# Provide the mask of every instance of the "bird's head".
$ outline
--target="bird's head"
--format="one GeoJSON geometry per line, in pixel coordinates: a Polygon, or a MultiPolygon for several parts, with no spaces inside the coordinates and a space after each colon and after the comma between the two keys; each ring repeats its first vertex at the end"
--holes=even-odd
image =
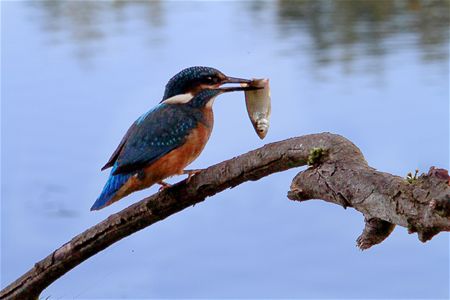
{"type": "Polygon", "coordinates": [[[192,98],[202,91],[217,89],[222,85],[228,83],[249,83],[252,81],[250,80],[232,77],[227,76],[218,70],[210,67],[194,66],[196,67],[190,67],[183,70],[170,79],[165,88],[165,92],[161,102],[176,96],[187,95],[192,98]]]}

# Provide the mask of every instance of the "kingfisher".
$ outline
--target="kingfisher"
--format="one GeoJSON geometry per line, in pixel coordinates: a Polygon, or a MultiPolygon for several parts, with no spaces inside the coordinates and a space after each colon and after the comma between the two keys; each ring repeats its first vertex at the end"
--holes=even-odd
{"type": "Polygon", "coordinates": [[[175,175],[188,174],[188,180],[198,170],[186,171],[185,168],[198,157],[204,148],[211,134],[214,120],[212,106],[216,97],[222,93],[258,89],[250,86],[251,80],[227,76],[215,68],[199,66],[184,69],[171,78],[166,85],[163,97],[159,104],[138,118],[131,126],[108,161],[101,170],[112,167],[110,175],[100,195],[92,206],[91,210],[98,210],[107,206],[136,191],[158,184],[163,188],[170,186],[162,180],[175,175]],[[228,83],[242,84],[238,86],[221,87],[228,83]]]}

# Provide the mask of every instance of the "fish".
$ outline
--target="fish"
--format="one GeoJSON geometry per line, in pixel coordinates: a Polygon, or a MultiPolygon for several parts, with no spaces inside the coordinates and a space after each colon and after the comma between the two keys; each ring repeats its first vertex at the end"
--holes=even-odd
{"type": "Polygon", "coordinates": [[[269,83],[269,79],[253,79],[251,83],[245,85],[259,87],[263,89],[245,91],[245,98],[246,106],[249,118],[253,126],[255,131],[260,139],[264,139],[268,132],[270,123],[271,107],[271,100],[269,83]]]}

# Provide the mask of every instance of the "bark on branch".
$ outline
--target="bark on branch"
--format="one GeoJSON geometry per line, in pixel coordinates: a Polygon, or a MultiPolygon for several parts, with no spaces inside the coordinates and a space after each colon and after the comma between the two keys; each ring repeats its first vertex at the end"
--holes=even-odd
{"type": "Polygon", "coordinates": [[[364,215],[366,222],[365,229],[356,242],[361,249],[366,249],[384,240],[392,231],[395,225],[406,227],[410,233],[417,232],[420,240],[425,242],[441,231],[450,231],[450,196],[449,177],[446,170],[431,168],[429,173],[409,180],[375,170],[368,165],[359,149],[348,140],[338,135],[323,133],[304,136],[273,143],[208,168],[191,178],[189,182],[183,181],[163,191],[144,199],[113,215],[70,240],[38,263],[25,274],[0,292],[0,299],[35,299],[49,285],[70,270],[87,259],[123,238],[226,189],[250,180],[254,181],[273,173],[308,164],[309,168],[299,173],[293,180],[288,196],[291,200],[302,201],[313,199],[321,199],[347,207],[353,207],[364,215]]]}

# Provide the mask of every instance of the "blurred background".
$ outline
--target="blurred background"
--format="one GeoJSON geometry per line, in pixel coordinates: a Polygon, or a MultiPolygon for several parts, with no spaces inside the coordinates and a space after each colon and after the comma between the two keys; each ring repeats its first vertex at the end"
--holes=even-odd
{"type": "MultiPolygon", "coordinates": [[[[4,287],[69,239],[108,216],[157,191],[157,187],[134,194],[99,212],[88,211],[109,175],[100,170],[132,122],[160,100],[167,80],[183,68],[195,65],[213,66],[231,76],[271,78],[272,116],[270,132],[263,142],[257,137],[246,114],[243,94],[235,93],[221,96],[215,104],[215,127],[209,143],[192,168],[203,168],[272,142],[295,136],[327,131],[343,135],[360,147],[370,165],[380,170],[403,176],[417,168],[424,173],[431,166],[449,168],[449,1],[384,0],[304,1],[167,2],[163,1],[54,1],[24,2],[2,1],[1,6],[1,127],[1,286],[4,287]]],[[[359,213],[320,201],[297,203],[287,200],[286,193],[298,169],[278,174],[228,190],[123,240],[90,259],[51,285],[41,296],[45,299],[136,298],[449,298],[449,234],[440,234],[424,245],[400,227],[382,244],[362,253],[355,246],[355,240],[364,227],[363,218],[359,213]]]]}

